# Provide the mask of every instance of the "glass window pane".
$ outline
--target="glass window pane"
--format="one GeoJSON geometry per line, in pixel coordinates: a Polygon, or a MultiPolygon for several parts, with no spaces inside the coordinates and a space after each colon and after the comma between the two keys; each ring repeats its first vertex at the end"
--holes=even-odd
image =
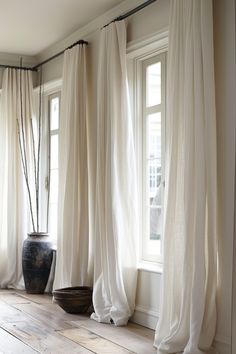
{"type": "Polygon", "coordinates": [[[59,128],[59,97],[55,97],[50,100],[50,128],[51,130],[55,130],[59,128]]]}
{"type": "Polygon", "coordinates": [[[161,164],[161,113],[160,112],[149,115],[147,121],[147,158],[150,159],[154,159],[152,158],[158,159],[160,166],[161,164]]]}
{"type": "Polygon", "coordinates": [[[58,199],[58,169],[54,169],[56,170],[51,170],[50,183],[50,203],[57,203],[58,199]]]}
{"type": "Polygon", "coordinates": [[[162,223],[162,208],[157,208],[150,208],[150,240],[159,240],[161,239],[162,223]]]}
{"type": "Polygon", "coordinates": [[[148,66],[146,72],[146,103],[147,107],[149,107],[160,104],[161,102],[161,62],[159,62],[148,66]]]}
{"type": "Polygon", "coordinates": [[[162,221],[162,217],[161,212],[162,214],[162,209],[160,208],[147,208],[147,219],[149,224],[148,225],[147,229],[148,233],[146,241],[147,247],[147,251],[149,255],[160,255],[161,253],[161,241],[162,221]]]}
{"type": "Polygon", "coordinates": [[[58,135],[51,135],[51,154],[50,158],[51,164],[51,169],[55,169],[58,168],[58,135]]]}
{"type": "Polygon", "coordinates": [[[161,167],[157,160],[149,160],[148,163],[148,182],[147,180],[148,187],[147,189],[148,193],[149,205],[152,206],[161,206],[162,204],[162,186],[161,182],[162,178],[161,173],[161,167]]]}

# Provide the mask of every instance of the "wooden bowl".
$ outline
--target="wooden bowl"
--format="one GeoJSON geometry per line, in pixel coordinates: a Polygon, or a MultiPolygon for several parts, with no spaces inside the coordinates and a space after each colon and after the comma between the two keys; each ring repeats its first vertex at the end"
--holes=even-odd
{"type": "Polygon", "coordinates": [[[71,287],[54,290],[53,293],[54,298],[60,307],[65,311],[72,314],[85,313],[92,304],[92,288],[90,287],[83,286],[79,286],[77,287],[71,287]]]}

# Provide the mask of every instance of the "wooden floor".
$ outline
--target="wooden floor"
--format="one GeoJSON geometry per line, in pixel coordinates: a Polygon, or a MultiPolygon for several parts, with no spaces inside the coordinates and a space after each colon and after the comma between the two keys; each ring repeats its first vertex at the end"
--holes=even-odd
{"type": "Polygon", "coordinates": [[[48,295],[29,295],[24,292],[7,290],[0,290],[0,354],[23,354],[46,353],[59,354],[63,353],[68,354],[76,353],[85,354],[93,353],[102,354],[127,354],[131,353],[142,354],[153,354],[157,352],[153,347],[154,332],[146,328],[134,324],[130,324],[126,327],[116,327],[113,325],[100,324],[90,319],[88,315],[73,315],[65,313],[58,305],[52,302],[52,297],[48,295]]]}

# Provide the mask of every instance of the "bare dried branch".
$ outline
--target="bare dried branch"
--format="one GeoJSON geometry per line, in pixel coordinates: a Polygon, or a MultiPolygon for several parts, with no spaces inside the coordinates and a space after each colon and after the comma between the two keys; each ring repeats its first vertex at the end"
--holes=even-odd
{"type": "Polygon", "coordinates": [[[39,191],[40,185],[39,181],[40,177],[39,171],[40,173],[40,159],[41,139],[41,135],[42,115],[42,67],[40,70],[40,81],[39,100],[39,108],[38,127],[38,142],[37,161],[37,169],[36,188],[36,205],[37,231],[39,231],[39,191]]]}
{"type": "Polygon", "coordinates": [[[20,154],[23,168],[23,172],[25,177],[26,184],[28,195],[30,210],[31,219],[32,223],[33,230],[35,233],[35,227],[33,211],[32,205],[32,201],[30,189],[29,185],[28,176],[25,167],[25,158],[24,153],[22,147],[21,135],[20,132],[19,121],[17,118],[18,136],[19,140],[20,154]]]}
{"type": "Polygon", "coordinates": [[[48,117],[48,133],[47,137],[48,139],[47,143],[48,147],[48,165],[47,163],[48,169],[47,173],[48,177],[48,181],[47,198],[47,208],[46,221],[46,225],[47,231],[48,233],[49,221],[49,209],[50,193],[50,189],[51,171],[51,141],[50,137],[51,123],[50,121],[51,113],[48,117]]]}

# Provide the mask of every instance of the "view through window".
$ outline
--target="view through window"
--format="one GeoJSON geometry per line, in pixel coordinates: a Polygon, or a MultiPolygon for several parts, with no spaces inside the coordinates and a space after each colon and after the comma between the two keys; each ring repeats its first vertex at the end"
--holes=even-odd
{"type": "Polygon", "coordinates": [[[142,254],[142,259],[150,261],[160,261],[162,252],[162,236],[164,187],[164,146],[165,126],[164,122],[165,116],[165,54],[160,54],[142,61],[142,67],[142,149],[142,213],[143,217],[142,254]]]}
{"type": "Polygon", "coordinates": [[[60,94],[58,93],[49,97],[49,119],[50,141],[50,168],[49,166],[50,174],[50,187],[49,210],[49,232],[53,240],[57,240],[57,219],[58,197],[58,153],[59,131],[60,104],[60,94]]]}

